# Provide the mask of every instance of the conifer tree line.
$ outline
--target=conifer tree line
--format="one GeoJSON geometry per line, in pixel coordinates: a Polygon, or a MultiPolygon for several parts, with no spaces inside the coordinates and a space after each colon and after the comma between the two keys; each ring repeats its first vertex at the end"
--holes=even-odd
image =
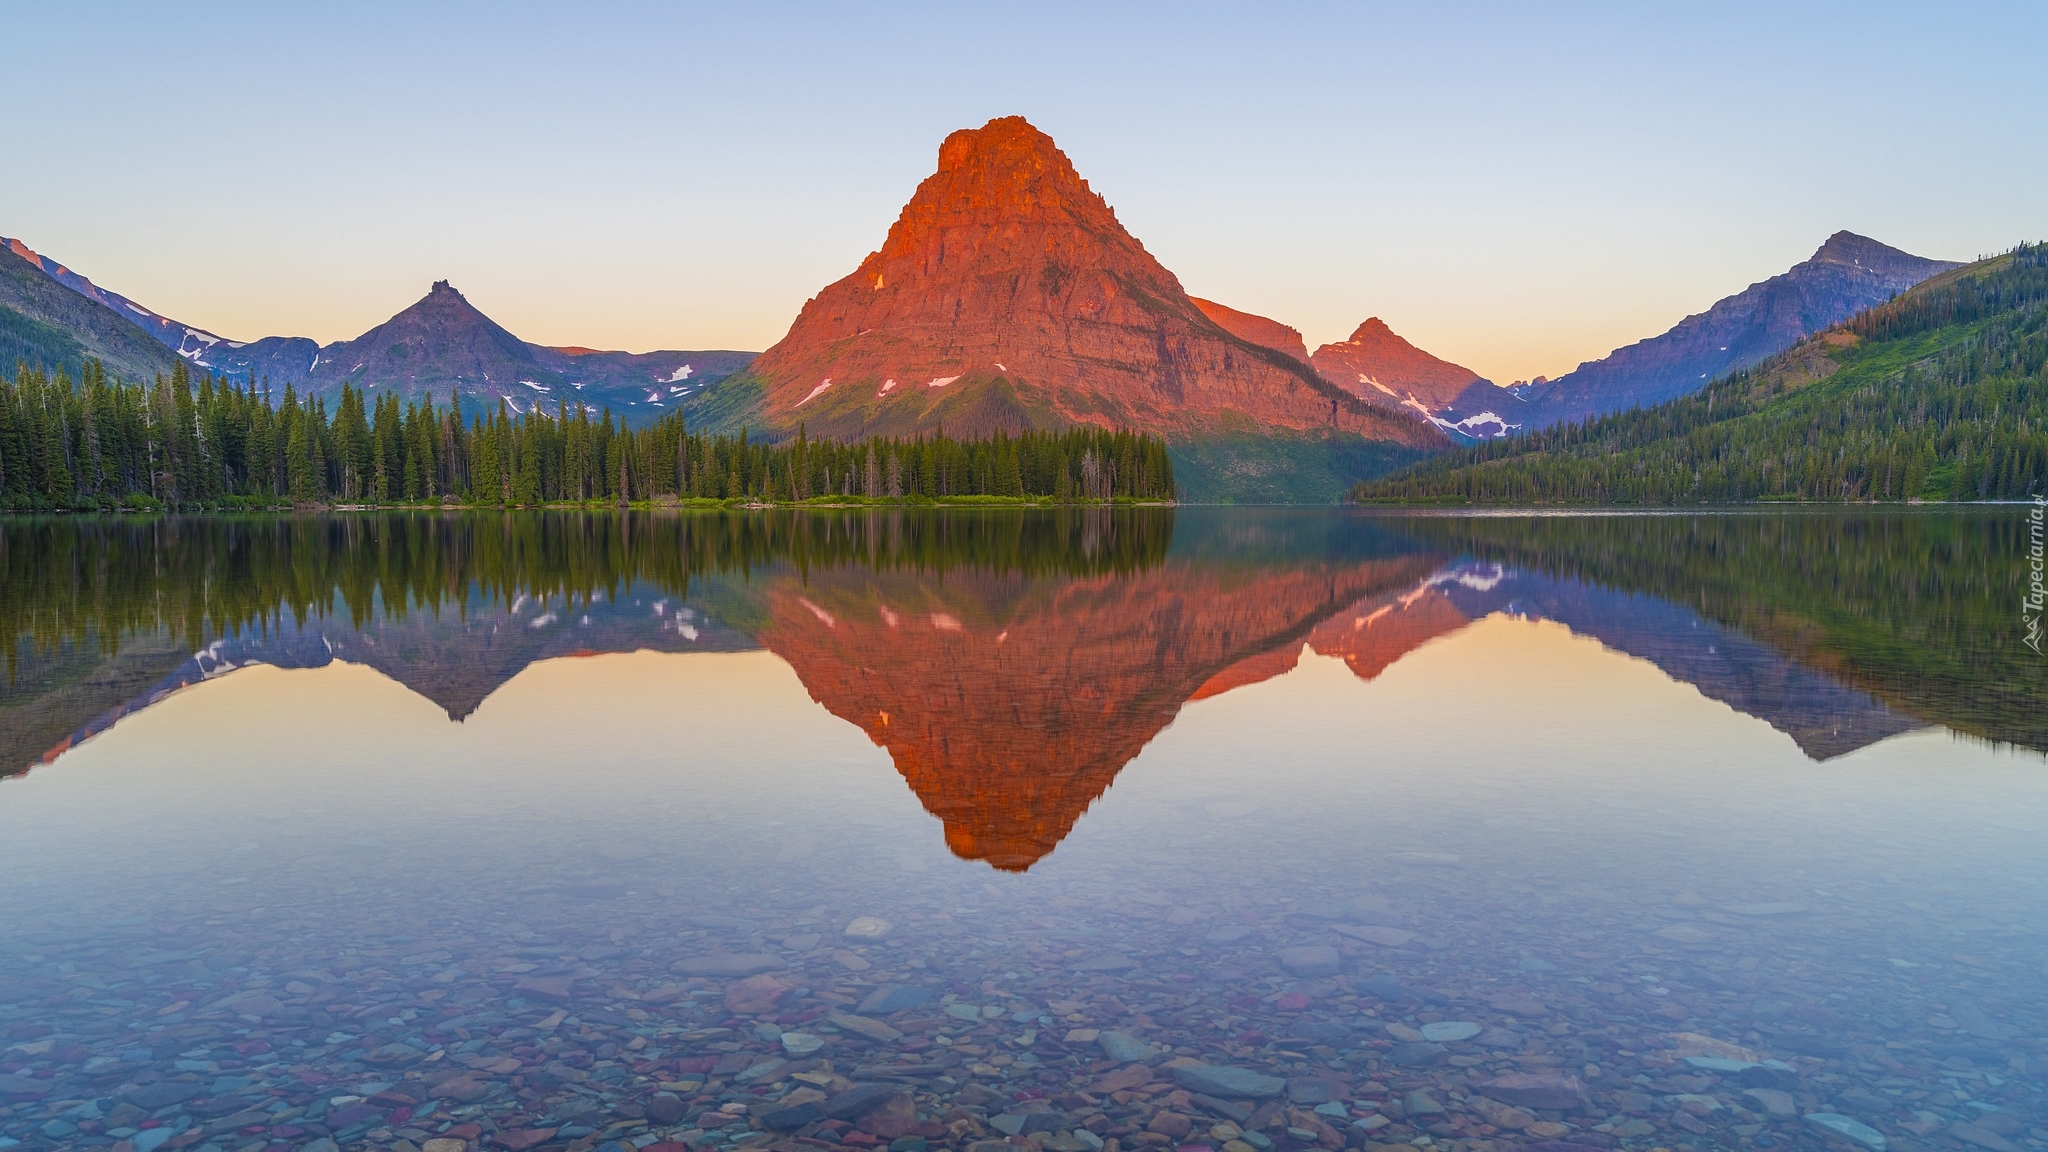
{"type": "Polygon", "coordinates": [[[638,429],[581,405],[517,412],[501,401],[487,410],[452,395],[445,406],[344,386],[334,410],[286,385],[282,395],[190,374],[184,362],[146,387],[112,379],[96,361],[78,379],[19,366],[11,383],[0,379],[0,505],[10,510],[260,508],[300,505],[426,502],[525,507],[561,503],[697,500],[786,502],[1001,497],[1072,501],[1174,499],[1172,467],[1163,440],[1139,433],[1088,428],[959,439],[939,434],[841,444],[797,436],[774,444],[689,430],[677,413],[638,429]]]}
{"type": "Polygon", "coordinates": [[[1927,286],[1853,317],[1836,331],[1821,365],[1813,345],[1793,350],[1671,403],[1540,430],[1446,454],[1394,475],[1355,486],[1354,500],[1495,503],[1717,503],[1775,499],[1818,501],[2012,500],[2048,493],[2048,245],[2024,245],[1980,270],[1927,286]]]}

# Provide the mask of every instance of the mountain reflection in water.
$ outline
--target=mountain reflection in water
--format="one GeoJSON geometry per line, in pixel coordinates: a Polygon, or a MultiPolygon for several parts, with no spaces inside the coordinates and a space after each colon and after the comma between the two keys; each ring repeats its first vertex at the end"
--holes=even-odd
{"type": "MultiPolygon", "coordinates": [[[[256,663],[299,669],[340,661],[372,667],[462,719],[534,661],[612,652],[769,651],[787,663],[816,702],[885,749],[956,855],[1019,872],[1047,856],[1181,707],[1289,672],[1306,652],[1337,659],[1369,682],[1416,648],[1496,614],[1562,624],[1780,730],[1818,761],[1927,725],[2040,750],[2048,741],[2029,707],[2039,676],[1990,621],[2000,588],[1982,572],[2018,571],[2017,517],[1832,514],[1554,518],[1374,517],[1350,513],[1121,510],[351,516],[286,520],[20,521],[0,529],[0,624],[14,633],[0,713],[0,751],[10,772],[44,763],[182,688],[256,663]]],[[[1444,701],[1444,738],[1488,721],[1486,699],[1444,701]]]]}

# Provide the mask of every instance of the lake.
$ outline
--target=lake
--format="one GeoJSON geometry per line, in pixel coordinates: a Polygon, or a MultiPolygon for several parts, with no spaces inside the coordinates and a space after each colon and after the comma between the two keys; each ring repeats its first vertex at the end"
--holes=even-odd
{"type": "Polygon", "coordinates": [[[0,723],[0,1148],[226,1152],[708,1149],[1035,1152],[1841,1148],[2048,1148],[2048,776],[2043,661],[2026,643],[2026,510],[1511,516],[1138,509],[10,520],[0,525],[0,619],[13,635],[0,723]]]}

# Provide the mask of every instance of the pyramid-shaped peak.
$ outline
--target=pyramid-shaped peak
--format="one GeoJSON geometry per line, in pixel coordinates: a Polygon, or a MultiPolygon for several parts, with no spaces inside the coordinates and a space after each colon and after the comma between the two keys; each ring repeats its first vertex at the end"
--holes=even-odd
{"type": "Polygon", "coordinates": [[[1188,297],[1178,279],[1133,238],[1051,138],[1020,117],[1005,117],[945,137],[934,172],[918,185],[878,250],[807,303],[785,337],[750,364],[749,373],[762,384],[766,424],[836,437],[911,434],[941,426],[954,433],[1093,425],[1161,431],[1202,428],[1251,419],[1289,428],[1359,430],[1402,442],[1432,442],[1433,433],[1407,420],[1394,424],[1331,387],[1300,360],[1298,334],[1284,352],[1224,328],[1188,297]]]}
{"type": "Polygon", "coordinates": [[[1809,264],[1847,265],[1882,275],[1907,277],[1909,284],[1955,266],[1953,262],[1938,261],[1920,257],[1858,234],[1844,230],[1833,234],[1815,253],[1809,264]]]}
{"type": "Polygon", "coordinates": [[[1320,346],[1311,357],[1311,363],[1327,381],[1373,404],[1400,407],[1414,396],[1433,408],[1453,402],[1462,391],[1480,379],[1473,371],[1433,356],[1392,331],[1384,321],[1374,315],[1361,323],[1344,343],[1320,346]]]}
{"type": "Polygon", "coordinates": [[[1366,319],[1355,329],[1348,342],[1356,344],[1374,340],[1401,339],[1379,318],[1375,316],[1366,319]]]}
{"type": "Polygon", "coordinates": [[[941,144],[936,171],[919,185],[884,247],[885,254],[925,245],[934,230],[963,227],[988,229],[1041,224],[1081,224],[1091,231],[1118,231],[1113,210],[1095,193],[1052,139],[1021,117],[998,118],[977,129],[962,129],[951,134],[941,144]]]}
{"type": "Polygon", "coordinates": [[[1906,254],[1872,239],[1843,229],[1829,237],[1815,253],[1813,259],[1823,261],[1854,263],[1865,256],[1877,254],[1892,256],[1902,256],[1906,254]]]}

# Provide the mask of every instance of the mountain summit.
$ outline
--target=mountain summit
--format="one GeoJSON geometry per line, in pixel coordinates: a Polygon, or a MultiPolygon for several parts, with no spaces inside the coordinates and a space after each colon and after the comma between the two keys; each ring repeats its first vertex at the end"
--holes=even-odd
{"type": "Polygon", "coordinates": [[[1448,402],[1481,378],[1472,371],[1429,354],[1395,333],[1379,317],[1371,317],[1359,325],[1345,342],[1321,345],[1312,356],[1314,366],[1330,381],[1369,400],[1406,406],[1412,398],[1433,408],[1448,402]]]}
{"type": "Polygon", "coordinates": [[[413,394],[447,391],[451,386],[485,394],[509,392],[516,396],[522,384],[530,399],[554,390],[554,376],[536,360],[533,349],[482,313],[446,280],[434,282],[426,296],[357,339],[321,348],[311,371],[312,379],[322,379],[322,368],[337,378],[363,378],[413,394]]]}
{"type": "Polygon", "coordinates": [[[1321,345],[1312,355],[1312,364],[1324,378],[1370,402],[1411,413],[1461,437],[1484,437],[1507,429],[1494,409],[1505,406],[1493,398],[1500,391],[1469,369],[1441,359],[1418,348],[1391,330],[1379,317],[1371,317],[1359,325],[1345,342],[1321,345]]]}
{"type": "Polygon", "coordinates": [[[1052,139],[1017,116],[949,135],[939,149],[937,171],[918,186],[877,252],[805,305],[786,336],[751,365],[752,396],[726,384],[729,420],[760,414],[769,426],[837,437],[912,433],[940,427],[962,433],[1087,424],[1135,428],[1184,439],[1220,429],[1342,433],[1411,445],[1441,445],[1433,429],[1376,410],[1324,381],[1299,358],[1232,334],[1205,314],[1078,173],[1052,139]]]}
{"type": "Polygon", "coordinates": [[[517,412],[567,401],[612,409],[633,423],[651,419],[708,381],[719,380],[752,359],[749,353],[722,351],[607,352],[578,347],[551,347],[524,342],[486,315],[447,280],[433,282],[427,295],[356,339],[324,345],[303,337],[268,337],[248,344],[220,340],[194,362],[235,381],[293,383],[305,394],[333,397],[345,382],[367,390],[397,390],[410,402],[424,397],[445,400],[452,390],[488,406],[502,400],[517,412]]]}

